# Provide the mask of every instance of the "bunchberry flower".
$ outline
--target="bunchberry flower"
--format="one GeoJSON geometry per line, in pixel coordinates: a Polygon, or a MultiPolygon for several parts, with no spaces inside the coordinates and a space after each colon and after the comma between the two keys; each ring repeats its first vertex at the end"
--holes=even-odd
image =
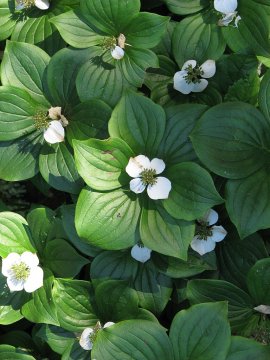
{"type": "Polygon", "coordinates": [[[91,350],[93,346],[95,340],[99,331],[115,324],[114,322],[108,322],[102,327],[100,322],[98,321],[96,325],[92,328],[86,328],[82,333],[79,342],[80,346],[85,350],[91,350]]]}
{"type": "Polygon", "coordinates": [[[164,177],[159,177],[155,176],[162,173],[165,168],[165,164],[163,160],[156,158],[150,161],[149,158],[143,155],[139,155],[129,159],[129,163],[126,167],[126,171],[128,175],[134,178],[130,182],[130,190],[138,194],[143,192],[147,187],[147,193],[150,198],[154,200],[163,199],[167,199],[171,190],[171,181],[164,177]]]}
{"type": "Polygon", "coordinates": [[[184,94],[188,94],[192,92],[201,92],[207,87],[208,83],[206,79],[214,76],[216,71],[216,66],[214,60],[208,60],[204,62],[201,66],[198,66],[196,60],[189,60],[185,62],[181,70],[175,73],[173,81],[174,81],[174,89],[184,94]]]}
{"type": "Polygon", "coordinates": [[[47,10],[50,6],[50,2],[47,0],[16,0],[17,3],[16,10],[28,9],[34,6],[35,6],[41,10],[47,10]]]}
{"type": "Polygon", "coordinates": [[[119,46],[115,45],[114,49],[111,50],[111,54],[114,59],[119,60],[123,58],[125,53],[123,49],[119,46]]]}
{"type": "Polygon", "coordinates": [[[7,279],[7,284],[11,292],[24,290],[29,293],[33,292],[39,288],[43,286],[43,270],[38,266],[39,262],[37,255],[27,251],[20,255],[16,253],[10,253],[6,258],[2,259],[2,273],[7,279]]]}
{"type": "Polygon", "coordinates": [[[240,21],[241,17],[238,15],[236,10],[238,5],[238,1],[236,0],[214,0],[214,7],[218,12],[222,13],[222,18],[219,20],[218,25],[221,26],[228,26],[230,23],[234,21],[234,26],[238,28],[238,22],[240,21]]]}
{"type": "Polygon", "coordinates": [[[215,246],[216,246],[216,242],[219,242],[223,240],[227,234],[227,232],[222,226],[218,226],[214,225],[218,220],[218,216],[217,212],[212,209],[208,210],[202,219],[198,219],[198,223],[195,236],[190,244],[192,249],[197,252],[201,255],[203,255],[214,250],[215,246]]]}
{"type": "Polygon", "coordinates": [[[142,263],[144,263],[148,261],[151,257],[151,254],[152,250],[146,247],[141,244],[137,244],[133,246],[131,250],[131,254],[132,258],[133,258],[138,261],[142,263]]]}
{"type": "Polygon", "coordinates": [[[48,115],[51,120],[52,118],[52,121],[48,122],[48,126],[44,132],[44,138],[48,143],[53,144],[58,143],[64,141],[65,133],[64,127],[68,125],[68,121],[65,117],[61,112],[61,107],[51,107],[48,111],[48,115]]]}

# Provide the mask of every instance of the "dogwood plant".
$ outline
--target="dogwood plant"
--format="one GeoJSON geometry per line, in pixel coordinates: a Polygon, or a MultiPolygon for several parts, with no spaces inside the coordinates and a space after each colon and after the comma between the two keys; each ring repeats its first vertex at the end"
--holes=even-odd
{"type": "Polygon", "coordinates": [[[7,279],[7,284],[11,292],[24,290],[29,293],[33,292],[39,288],[43,286],[43,276],[44,276],[42,268],[38,266],[39,264],[39,260],[36,254],[27,251],[21,254],[13,253],[15,252],[10,253],[7,257],[2,260],[2,273],[7,279]]]}
{"type": "Polygon", "coordinates": [[[238,14],[237,16],[237,12],[236,10],[238,5],[238,1],[236,0],[214,0],[214,7],[218,12],[222,13],[222,19],[219,20],[218,25],[221,26],[228,26],[234,19],[234,26],[237,27],[238,23],[241,18],[238,14]]]}
{"type": "Polygon", "coordinates": [[[27,9],[32,7],[35,6],[41,10],[45,10],[49,9],[50,6],[50,2],[47,0],[16,0],[17,4],[16,9],[17,10],[27,9]]]}
{"type": "Polygon", "coordinates": [[[109,322],[105,323],[103,327],[102,327],[100,322],[98,321],[94,328],[86,328],[82,333],[80,338],[79,343],[82,348],[87,351],[91,350],[93,347],[94,342],[99,331],[103,329],[111,326],[115,324],[114,322],[109,322]]]}
{"type": "Polygon", "coordinates": [[[205,213],[204,217],[198,219],[198,223],[195,236],[190,244],[192,249],[197,252],[201,255],[203,255],[214,250],[215,246],[216,246],[216,242],[219,242],[223,240],[227,234],[227,232],[222,226],[218,226],[214,225],[218,220],[218,214],[215,210],[211,209],[205,213]]]}
{"type": "Polygon", "coordinates": [[[149,158],[143,155],[138,155],[138,156],[130,158],[127,166],[126,167],[126,171],[128,175],[134,178],[130,182],[130,190],[138,194],[143,192],[147,187],[147,193],[150,198],[154,200],[163,199],[167,199],[171,190],[171,184],[170,180],[164,177],[155,177],[163,172],[165,168],[165,164],[163,160],[155,158],[150,161],[149,158]]]}
{"type": "Polygon", "coordinates": [[[174,85],[174,89],[184,94],[188,94],[192,92],[202,92],[207,87],[208,83],[207,79],[212,77],[215,75],[216,69],[215,60],[208,60],[204,62],[201,66],[197,65],[197,60],[188,60],[183,64],[181,71],[176,72],[173,79],[174,85]]]}
{"type": "Polygon", "coordinates": [[[131,249],[131,256],[136,260],[142,263],[144,263],[148,261],[151,257],[151,254],[152,250],[146,247],[141,244],[135,244],[131,249]]]}
{"type": "Polygon", "coordinates": [[[48,117],[53,120],[49,122],[47,127],[44,132],[44,138],[48,143],[53,144],[58,143],[64,141],[65,133],[64,127],[68,125],[68,121],[65,117],[61,112],[61,107],[51,107],[48,111],[48,117]]]}

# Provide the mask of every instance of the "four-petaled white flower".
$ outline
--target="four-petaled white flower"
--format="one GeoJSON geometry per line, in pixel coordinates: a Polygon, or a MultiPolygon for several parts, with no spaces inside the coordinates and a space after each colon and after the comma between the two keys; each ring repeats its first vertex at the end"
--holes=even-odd
{"type": "Polygon", "coordinates": [[[79,343],[80,345],[83,349],[88,351],[92,349],[94,342],[98,332],[99,331],[105,328],[107,328],[115,324],[114,322],[108,322],[102,327],[99,321],[98,321],[94,328],[85,328],[80,337],[79,343]]]}
{"type": "Polygon", "coordinates": [[[176,72],[173,79],[174,85],[174,89],[184,94],[188,94],[192,92],[201,92],[207,87],[208,83],[206,79],[214,76],[216,71],[216,66],[214,60],[208,60],[204,62],[201,66],[198,66],[196,60],[187,60],[184,64],[181,71],[176,72]]]}
{"type": "Polygon", "coordinates": [[[156,158],[150,161],[149,158],[143,155],[139,155],[129,159],[128,165],[126,167],[126,171],[128,175],[135,178],[130,181],[130,190],[138,194],[143,192],[147,187],[147,192],[149,197],[154,200],[163,199],[167,199],[171,190],[171,181],[164,177],[156,177],[156,175],[161,174],[165,168],[165,164],[163,160],[156,158]]]}
{"type": "Polygon", "coordinates": [[[50,5],[50,2],[47,0],[16,0],[17,3],[16,10],[21,10],[25,8],[29,8],[33,6],[35,6],[41,10],[45,10],[49,9],[50,5]]]}
{"type": "Polygon", "coordinates": [[[65,117],[61,112],[61,107],[51,107],[48,111],[48,115],[50,119],[52,119],[53,120],[49,122],[48,127],[44,132],[44,138],[48,143],[53,144],[57,143],[62,142],[64,141],[65,133],[64,127],[68,125],[68,121],[65,117]]]}
{"type": "Polygon", "coordinates": [[[197,220],[199,224],[197,227],[196,234],[192,241],[190,245],[193,250],[197,252],[201,255],[203,255],[215,249],[216,243],[222,241],[225,237],[227,235],[227,231],[221,226],[212,226],[218,221],[218,216],[217,212],[211,209],[206,212],[203,218],[197,220]]]}
{"type": "Polygon", "coordinates": [[[233,20],[234,22],[234,26],[238,28],[238,23],[241,19],[242,18],[238,15],[236,10],[238,5],[238,1],[236,0],[214,0],[214,7],[218,12],[222,13],[222,19],[219,20],[218,25],[221,26],[228,26],[233,20]]]}
{"type": "Polygon", "coordinates": [[[38,266],[39,262],[37,255],[27,251],[20,255],[16,253],[10,253],[6,258],[2,259],[2,273],[7,279],[7,284],[11,292],[24,290],[29,293],[33,292],[39,288],[43,286],[43,270],[38,266]]]}
{"type": "Polygon", "coordinates": [[[124,34],[120,33],[120,34],[117,39],[117,44],[115,44],[113,49],[111,49],[111,54],[114,59],[119,60],[123,58],[125,54],[125,53],[124,49],[126,45],[127,45],[131,46],[128,44],[126,44],[126,38],[124,34]]]}
{"type": "Polygon", "coordinates": [[[150,259],[152,250],[140,244],[137,244],[133,246],[131,250],[131,256],[136,260],[142,263],[144,263],[148,261],[150,259]]]}

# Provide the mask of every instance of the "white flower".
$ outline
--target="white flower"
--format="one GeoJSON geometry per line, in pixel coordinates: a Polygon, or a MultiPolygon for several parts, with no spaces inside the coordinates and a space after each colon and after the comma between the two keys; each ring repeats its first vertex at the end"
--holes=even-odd
{"type": "Polygon", "coordinates": [[[174,89],[184,94],[188,94],[192,92],[201,92],[207,87],[208,83],[206,79],[214,76],[216,71],[216,66],[214,60],[208,60],[204,62],[201,66],[197,66],[196,60],[189,60],[185,62],[181,70],[181,71],[176,72],[173,79],[174,83],[174,89]]]}
{"type": "Polygon", "coordinates": [[[143,155],[139,155],[134,158],[130,158],[127,166],[126,167],[126,171],[128,175],[134,178],[130,182],[130,190],[138,194],[143,192],[147,187],[147,192],[149,197],[154,200],[163,199],[167,199],[171,190],[171,181],[164,177],[157,177],[155,176],[163,172],[165,168],[165,164],[163,160],[156,158],[150,161],[149,158],[143,155]]]}
{"type": "Polygon", "coordinates": [[[16,1],[18,5],[16,6],[16,10],[21,10],[25,8],[29,8],[33,6],[35,6],[41,10],[47,10],[50,6],[50,2],[47,0],[16,0],[16,1]]]}
{"type": "Polygon", "coordinates": [[[270,306],[268,305],[260,305],[256,307],[254,307],[254,311],[255,310],[263,314],[265,314],[270,315],[270,306]]]}
{"type": "Polygon", "coordinates": [[[51,107],[48,111],[48,116],[53,120],[59,120],[64,127],[68,125],[69,123],[65,116],[61,113],[62,109],[61,107],[51,107]]]}
{"type": "Polygon", "coordinates": [[[59,120],[54,120],[50,122],[48,127],[44,132],[44,138],[48,143],[53,144],[58,143],[64,141],[65,133],[64,128],[62,124],[59,120]]]}
{"type": "Polygon", "coordinates": [[[238,1],[236,0],[214,0],[214,7],[218,12],[222,13],[222,18],[218,21],[218,25],[221,26],[227,26],[232,22],[234,21],[234,27],[238,27],[238,23],[241,19],[242,18],[238,15],[236,10],[238,5],[238,1]]]}
{"type": "Polygon", "coordinates": [[[7,257],[2,260],[2,273],[7,279],[7,284],[11,292],[24,290],[29,293],[33,292],[39,288],[43,286],[43,270],[38,266],[39,262],[37,255],[27,251],[20,255],[16,253],[10,253],[7,257]]]}
{"type": "Polygon", "coordinates": [[[139,245],[137,244],[133,246],[131,250],[131,256],[136,260],[142,263],[144,263],[148,261],[150,259],[152,250],[142,245],[139,245]]]}
{"type": "Polygon", "coordinates": [[[93,346],[95,338],[96,338],[98,331],[109,327],[115,324],[114,322],[109,322],[105,323],[103,327],[101,325],[99,321],[98,321],[94,328],[86,328],[82,333],[79,342],[80,346],[85,350],[91,350],[93,346]]]}
{"type": "Polygon", "coordinates": [[[217,242],[219,242],[223,240],[227,234],[227,231],[221,226],[212,226],[218,221],[218,215],[216,211],[209,209],[204,216],[204,217],[198,220],[199,224],[197,227],[197,234],[193,239],[191,243],[191,248],[195,251],[202,255],[206,253],[211,252],[215,247],[217,242]]]}
{"type": "Polygon", "coordinates": [[[119,60],[123,58],[125,53],[125,51],[119,46],[115,45],[114,49],[111,50],[111,54],[114,59],[119,60]]]}

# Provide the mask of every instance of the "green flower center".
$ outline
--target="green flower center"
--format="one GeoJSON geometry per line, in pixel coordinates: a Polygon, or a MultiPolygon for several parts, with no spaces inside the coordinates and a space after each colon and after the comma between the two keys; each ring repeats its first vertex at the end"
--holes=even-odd
{"type": "Polygon", "coordinates": [[[47,129],[49,125],[50,120],[49,119],[47,114],[49,113],[43,110],[38,110],[36,114],[35,114],[33,118],[34,120],[36,129],[40,130],[41,129],[47,129]]]}
{"type": "Polygon", "coordinates": [[[156,184],[157,180],[155,177],[156,173],[156,170],[152,169],[145,169],[141,172],[140,176],[144,185],[146,186],[148,185],[152,186],[152,185],[156,184]]]}
{"type": "Polygon", "coordinates": [[[20,3],[21,4],[23,4],[25,9],[28,9],[34,6],[35,5],[35,1],[33,0],[21,0],[20,3]]]}
{"type": "Polygon", "coordinates": [[[30,268],[23,262],[22,262],[18,264],[14,264],[11,268],[12,271],[14,276],[18,281],[22,280],[26,281],[30,274],[30,268]]]}
{"type": "Polygon", "coordinates": [[[183,70],[187,71],[187,73],[184,78],[188,84],[192,82],[193,83],[200,83],[201,81],[200,77],[204,74],[204,73],[200,67],[199,66],[195,66],[193,69],[191,64],[190,64],[183,70]]]}
{"type": "Polygon", "coordinates": [[[201,222],[200,224],[196,225],[196,230],[195,234],[200,240],[204,240],[206,241],[208,237],[212,236],[213,232],[211,227],[210,227],[208,222],[201,222]]]}
{"type": "Polygon", "coordinates": [[[105,50],[110,50],[114,49],[115,45],[116,47],[117,42],[115,37],[113,35],[112,37],[108,37],[103,39],[102,48],[105,50]]]}
{"type": "Polygon", "coordinates": [[[102,329],[101,322],[100,324],[99,320],[93,329],[93,331],[89,336],[89,338],[92,343],[94,343],[94,341],[95,341],[99,331],[102,329]]]}

